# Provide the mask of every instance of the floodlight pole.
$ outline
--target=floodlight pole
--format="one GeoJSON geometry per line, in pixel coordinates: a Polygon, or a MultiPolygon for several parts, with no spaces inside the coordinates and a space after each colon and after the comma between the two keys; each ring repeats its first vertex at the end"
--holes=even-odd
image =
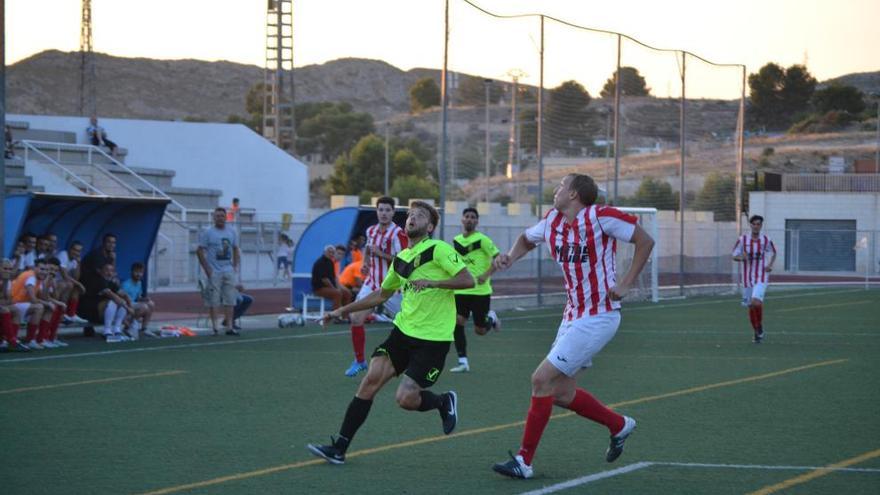
{"type": "MultiPolygon", "coordinates": [[[[544,171],[543,158],[543,103],[544,81],[544,40],[545,42],[544,29],[545,19],[543,15],[540,18],[540,24],[539,83],[537,117],[537,138],[536,149],[538,161],[538,188],[537,215],[539,219],[543,217],[543,175],[544,171]]],[[[542,262],[540,252],[537,258],[537,303],[540,307],[543,303],[542,262]]]]}
{"type": "Polygon", "coordinates": [[[490,86],[493,80],[489,79],[484,79],[485,93],[485,187],[485,201],[489,203],[490,187],[490,116],[490,111],[489,107],[490,103],[490,86]]]}
{"type": "Polygon", "coordinates": [[[621,84],[621,55],[622,37],[619,33],[617,36],[617,57],[615,77],[614,112],[614,188],[612,198],[612,204],[617,204],[618,198],[619,159],[620,155],[620,106],[621,84]]]}
{"type": "Polygon", "coordinates": [[[741,220],[743,204],[743,185],[742,181],[744,170],[744,123],[746,76],[746,68],[743,64],[742,69],[742,78],[741,95],[739,107],[739,113],[737,125],[737,137],[738,141],[735,186],[736,195],[735,204],[735,210],[736,232],[738,238],[742,233],[742,229],[741,220]]]}
{"type": "Polygon", "coordinates": [[[439,208],[440,214],[439,239],[443,241],[445,232],[445,208],[446,186],[445,182],[447,155],[448,135],[447,137],[448,113],[447,75],[448,59],[449,27],[449,0],[445,0],[444,29],[444,47],[443,64],[441,78],[441,105],[442,121],[441,144],[441,159],[439,165],[438,175],[440,183],[440,203],[439,208]]]}
{"type": "Polygon", "coordinates": [[[389,196],[389,131],[390,123],[386,122],[384,132],[385,143],[384,168],[384,192],[385,196],[389,196]]]}
{"type": "Polygon", "coordinates": [[[680,232],[679,273],[679,281],[680,295],[684,295],[684,242],[685,236],[684,232],[685,224],[684,220],[686,203],[685,194],[685,186],[686,124],[686,57],[687,53],[682,50],[681,83],[680,118],[680,193],[679,210],[680,232]]]}
{"type": "MultiPolygon", "coordinates": [[[[6,100],[5,57],[5,0],[0,0],[0,125],[2,125],[5,135],[6,115],[6,108],[5,104],[6,100]]],[[[5,246],[5,209],[6,187],[5,144],[5,137],[4,140],[4,162],[2,167],[0,167],[0,257],[6,257],[5,246]]]]}

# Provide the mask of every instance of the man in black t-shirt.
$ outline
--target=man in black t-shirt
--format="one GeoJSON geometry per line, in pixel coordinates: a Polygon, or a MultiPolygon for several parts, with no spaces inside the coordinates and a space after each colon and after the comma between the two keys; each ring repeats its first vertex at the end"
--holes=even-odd
{"type": "Polygon", "coordinates": [[[340,286],[336,278],[335,272],[334,261],[336,253],[336,248],[332,245],[327,245],[324,249],[323,255],[313,264],[311,281],[313,294],[333,301],[333,310],[351,302],[351,293],[345,288],[340,286]]]}
{"type": "Polygon", "coordinates": [[[132,313],[132,308],[128,303],[119,293],[120,286],[115,279],[115,266],[111,263],[106,263],[101,266],[96,279],[92,288],[83,295],[80,301],[79,314],[91,322],[104,322],[103,334],[107,342],[115,343],[129,340],[122,332],[121,326],[127,314],[132,313]]]}

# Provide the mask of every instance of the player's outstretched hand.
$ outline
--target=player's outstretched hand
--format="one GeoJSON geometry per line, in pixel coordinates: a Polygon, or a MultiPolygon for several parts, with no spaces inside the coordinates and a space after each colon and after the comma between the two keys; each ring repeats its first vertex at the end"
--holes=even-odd
{"type": "Polygon", "coordinates": [[[504,270],[508,269],[511,265],[511,259],[509,255],[505,254],[500,254],[494,259],[493,263],[496,270],[504,270]]]}
{"type": "Polygon", "coordinates": [[[610,289],[609,294],[613,301],[620,301],[626,296],[629,291],[629,287],[624,284],[618,284],[610,289]]]}
{"type": "Polygon", "coordinates": [[[321,326],[326,327],[328,323],[331,323],[335,319],[341,317],[341,313],[337,310],[334,310],[329,312],[325,312],[323,317],[321,321],[321,326]]]}

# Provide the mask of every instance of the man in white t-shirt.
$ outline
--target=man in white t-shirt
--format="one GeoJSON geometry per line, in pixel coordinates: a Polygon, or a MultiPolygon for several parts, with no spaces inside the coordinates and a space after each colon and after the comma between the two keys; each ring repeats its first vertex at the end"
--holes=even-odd
{"type": "Polygon", "coordinates": [[[577,387],[577,375],[592,365],[592,359],[614,336],[620,323],[620,300],[625,296],[644,266],[655,242],[637,223],[637,217],[611,207],[594,205],[599,189],[591,177],[579,174],[571,174],[564,177],[554,193],[554,206],[540,222],[522,233],[508,253],[497,256],[494,263],[498,270],[506,269],[541,243],[546,243],[551,255],[563,271],[568,300],[556,338],[549,352],[532,375],[532,396],[519,452],[508,461],[495,464],[492,469],[500,474],[514,478],[524,479],[533,477],[532,460],[544,429],[549,421],[554,405],[568,409],[608,428],[611,438],[605,460],[612,463],[622,453],[625,441],[635,428],[635,420],[610,409],[584,389],[577,387]],[[619,282],[616,277],[615,266],[616,245],[618,240],[636,244],[630,268],[619,282]]]}

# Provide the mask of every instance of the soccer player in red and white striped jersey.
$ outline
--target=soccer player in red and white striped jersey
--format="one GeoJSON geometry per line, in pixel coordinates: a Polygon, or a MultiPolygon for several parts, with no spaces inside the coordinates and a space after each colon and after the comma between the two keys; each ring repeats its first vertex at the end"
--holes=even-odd
{"type": "Polygon", "coordinates": [[[637,223],[637,218],[612,207],[595,205],[598,188],[591,177],[579,174],[571,174],[563,178],[555,192],[553,209],[536,225],[526,230],[507,254],[496,256],[495,267],[500,270],[508,268],[543,241],[563,271],[568,298],[556,338],[549,352],[532,376],[532,396],[519,452],[510,461],[493,465],[494,471],[507,476],[524,479],[532,477],[532,460],[544,429],[548,422],[554,405],[565,408],[607,427],[612,436],[605,460],[612,463],[622,452],[624,443],[635,427],[635,420],[614,412],[584,389],[578,388],[576,378],[579,373],[592,365],[592,359],[614,336],[620,323],[620,301],[626,294],[643,268],[655,242],[637,223]],[[636,244],[631,267],[619,281],[616,276],[615,255],[617,240],[636,244]]]}
{"type": "Polygon", "coordinates": [[[761,234],[764,218],[759,215],[754,215],[749,219],[751,234],[745,234],[739,237],[733,249],[732,256],[735,261],[742,262],[742,280],[743,302],[749,308],[749,317],[754,333],[753,342],[760,343],[764,338],[763,319],[763,300],[769,280],[769,274],[772,270],[777,254],[776,248],[770,237],[761,234]],[[768,264],[767,260],[767,254],[772,254],[768,264]]]}
{"type": "MultiPolygon", "coordinates": [[[[367,228],[366,233],[366,244],[364,248],[364,258],[361,271],[365,278],[362,286],[357,296],[356,301],[363,299],[375,290],[379,290],[393,260],[395,255],[407,247],[407,239],[405,231],[393,222],[395,207],[395,199],[388,197],[382,197],[377,200],[376,207],[378,223],[367,228]]],[[[365,332],[364,323],[371,310],[350,313],[352,342],[355,359],[345,373],[346,376],[354,377],[361,371],[365,371],[368,365],[365,356],[365,332]]],[[[386,302],[387,306],[399,311],[400,299],[399,292],[386,302]]]]}

